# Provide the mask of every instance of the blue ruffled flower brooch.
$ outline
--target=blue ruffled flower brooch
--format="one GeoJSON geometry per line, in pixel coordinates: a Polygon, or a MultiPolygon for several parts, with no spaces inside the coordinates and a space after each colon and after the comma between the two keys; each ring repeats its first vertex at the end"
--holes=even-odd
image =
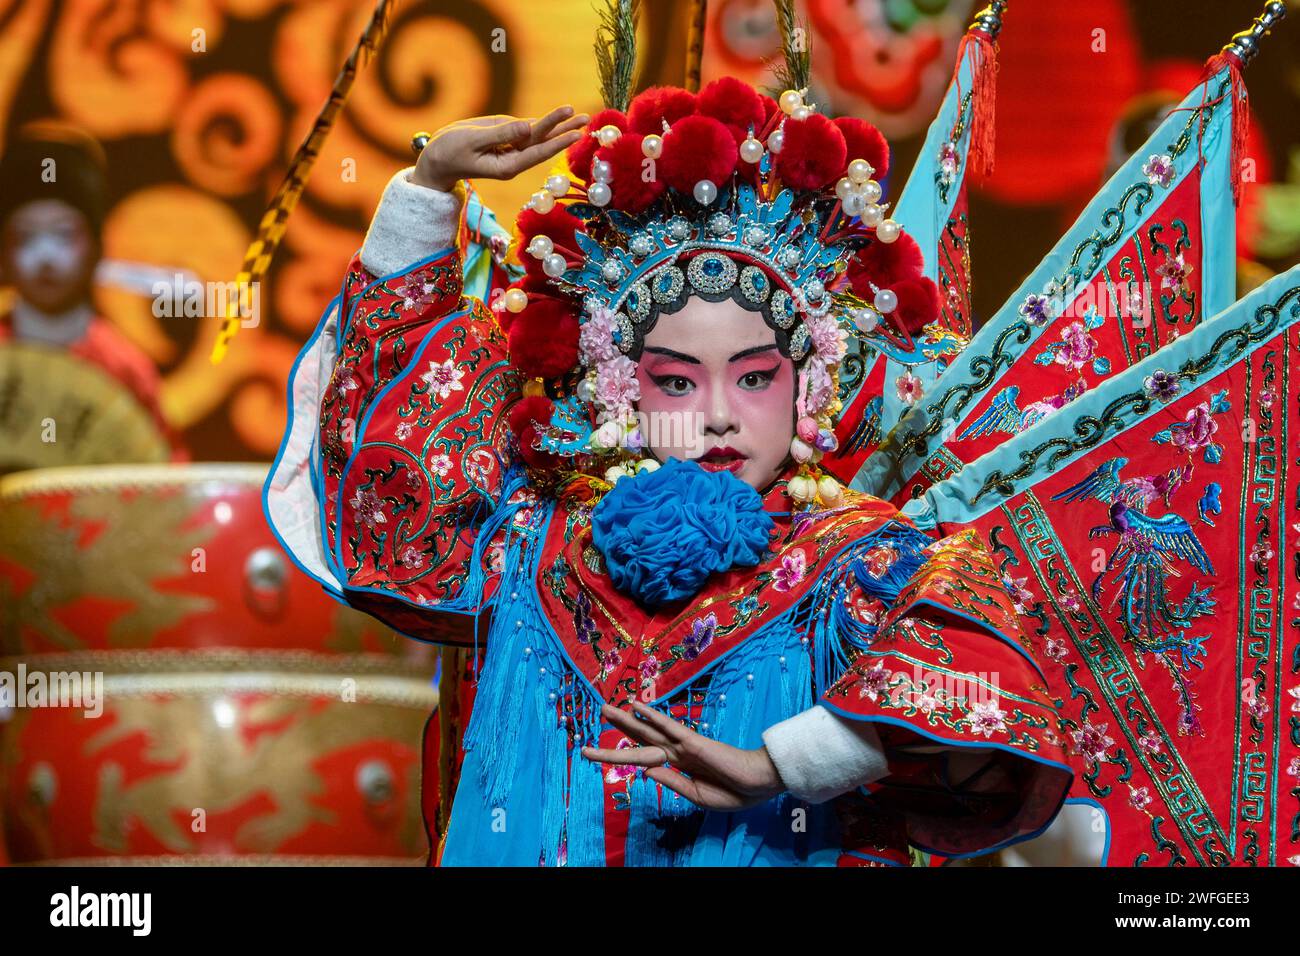
{"type": "Polygon", "coordinates": [[[708,472],[694,462],[671,458],[657,470],[623,478],[599,501],[592,514],[593,543],[602,552],[613,586],[651,608],[696,595],[710,574],[757,565],[765,556],[774,526],[757,491],[727,471],[708,472]]]}

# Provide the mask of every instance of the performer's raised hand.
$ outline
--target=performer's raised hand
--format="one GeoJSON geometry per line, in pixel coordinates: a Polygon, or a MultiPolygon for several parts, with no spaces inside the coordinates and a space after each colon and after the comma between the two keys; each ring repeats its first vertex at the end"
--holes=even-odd
{"type": "Polygon", "coordinates": [[[637,701],[632,701],[633,714],[606,704],[601,708],[604,718],[642,746],[620,749],[583,747],[581,753],[587,759],[603,763],[646,767],[646,777],[680,794],[704,809],[737,810],[760,803],[782,792],[785,787],[765,748],[755,750],[741,749],[700,735],[685,725],[637,701]]]}
{"type": "Polygon", "coordinates": [[[471,178],[510,179],[527,169],[551,158],[581,138],[581,128],[591,119],[586,113],[574,115],[573,107],[567,105],[554,109],[539,119],[525,119],[503,114],[475,117],[455,122],[438,130],[422,150],[411,178],[414,183],[442,191],[450,191],[460,179],[471,178]]]}

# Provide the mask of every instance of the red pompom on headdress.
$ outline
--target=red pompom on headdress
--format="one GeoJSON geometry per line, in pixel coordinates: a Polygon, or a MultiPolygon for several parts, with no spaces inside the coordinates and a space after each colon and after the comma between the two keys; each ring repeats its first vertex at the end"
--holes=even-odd
{"type": "Polygon", "coordinates": [[[545,235],[552,240],[556,252],[566,256],[566,260],[575,261],[580,254],[575,237],[576,232],[584,230],[584,225],[580,219],[569,212],[563,204],[557,202],[547,213],[543,214],[530,207],[525,207],[516,218],[516,230],[519,236],[519,246],[517,255],[528,275],[538,281],[538,287],[554,296],[554,290],[546,283],[541,261],[527,251],[531,240],[538,235],[545,235]]]}
{"type": "Polygon", "coordinates": [[[532,238],[540,234],[548,236],[567,247],[576,249],[574,238],[575,233],[584,228],[582,220],[570,213],[563,204],[557,202],[547,213],[543,214],[530,207],[525,207],[516,218],[515,226],[522,246],[526,247],[532,238]]]}
{"type": "MultiPolygon", "coordinates": [[[[504,306],[503,295],[512,288],[522,289],[530,300],[535,296],[546,298],[556,298],[554,288],[539,267],[534,271],[526,271],[525,275],[511,285],[499,290],[492,300],[492,312],[500,328],[508,335],[518,313],[512,312],[504,306]]],[[[525,262],[536,261],[529,254],[522,257],[525,262]]]]}
{"type": "Polygon", "coordinates": [[[598,159],[608,162],[611,168],[611,206],[633,214],[639,214],[664,194],[667,185],[656,175],[647,177],[643,174],[645,159],[642,149],[643,136],[636,133],[625,133],[612,146],[602,147],[595,154],[598,159]]]}
{"type": "Polygon", "coordinates": [[[940,307],[939,293],[934,281],[923,275],[924,263],[922,251],[914,238],[904,233],[893,243],[873,242],[859,251],[849,262],[845,277],[853,293],[867,302],[873,302],[876,289],[889,289],[895,294],[898,304],[888,320],[895,326],[904,330],[913,337],[920,335],[925,325],[932,323],[939,317],[940,307]]]}
{"type": "Polygon", "coordinates": [[[521,457],[528,466],[541,470],[547,470],[559,464],[559,455],[536,448],[539,433],[550,424],[553,414],[553,404],[546,396],[536,395],[523,398],[512,407],[507,417],[507,424],[517,440],[521,457]]]}
{"type": "Polygon", "coordinates": [[[918,277],[923,273],[924,263],[922,252],[915,239],[903,232],[893,244],[874,241],[860,250],[850,260],[845,274],[854,293],[869,302],[873,294],[869,282],[879,288],[892,288],[897,282],[918,277]]]}
{"type": "Polygon", "coordinates": [[[847,163],[845,139],[835,124],[821,114],[813,113],[802,120],[789,119],[785,122],[782,149],[774,158],[775,168],[785,186],[802,190],[818,190],[832,184],[845,173],[847,163]]]}
{"type": "Polygon", "coordinates": [[[594,133],[606,125],[612,125],[625,132],[628,128],[628,117],[620,110],[607,108],[599,111],[593,115],[584,130],[584,136],[566,149],[566,158],[573,177],[586,182],[591,180],[591,161],[599,145],[594,133]]]}
{"type": "Polygon", "coordinates": [[[669,186],[687,195],[692,195],[695,184],[702,180],[709,180],[721,188],[735,170],[739,157],[737,145],[727,127],[718,120],[708,116],[693,115],[678,120],[664,137],[663,154],[658,161],[658,174],[669,186]]]}
{"type": "Polygon", "coordinates": [[[508,347],[512,363],[529,377],[558,378],[571,371],[579,363],[579,321],[575,303],[571,300],[530,293],[527,306],[513,316],[508,333],[508,347]]]}
{"type": "Polygon", "coordinates": [[[695,94],[679,87],[665,86],[654,86],[646,89],[636,96],[629,105],[627,130],[644,135],[650,134],[663,135],[663,121],[672,125],[679,120],[696,112],[697,103],[695,94]]]}
{"type": "Polygon", "coordinates": [[[926,275],[897,281],[891,288],[898,300],[892,319],[911,336],[919,336],[925,326],[937,320],[940,314],[940,295],[936,283],[926,275]]]}
{"type": "Polygon", "coordinates": [[[699,114],[713,117],[728,127],[737,145],[745,140],[752,126],[755,137],[761,135],[768,114],[760,96],[751,86],[736,78],[727,76],[717,79],[706,85],[698,94],[697,109],[699,114]]]}
{"type": "Polygon", "coordinates": [[[843,136],[846,146],[846,160],[851,161],[857,159],[865,159],[874,169],[873,178],[879,180],[884,178],[889,168],[889,149],[887,141],[877,128],[870,123],[854,117],[840,117],[833,121],[843,136]]]}

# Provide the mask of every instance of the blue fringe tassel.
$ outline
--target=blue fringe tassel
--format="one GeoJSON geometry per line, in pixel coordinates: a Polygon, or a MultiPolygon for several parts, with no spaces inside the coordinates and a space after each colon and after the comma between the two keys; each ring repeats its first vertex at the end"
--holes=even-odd
{"type": "MultiPolygon", "coordinates": [[[[541,770],[543,800],[541,830],[541,844],[545,860],[551,865],[557,864],[563,834],[567,735],[567,727],[560,719],[568,716],[560,712],[563,687],[552,681],[540,682],[536,693],[538,726],[542,735],[542,763],[541,770]]],[[[555,672],[548,667],[548,675],[555,672]]]]}
{"type": "Polygon", "coordinates": [[[580,752],[581,745],[595,745],[598,738],[599,719],[599,702],[588,701],[583,716],[583,731],[575,740],[570,763],[570,788],[567,821],[568,866],[603,866],[605,861],[604,793],[603,766],[583,757],[580,752]]]}

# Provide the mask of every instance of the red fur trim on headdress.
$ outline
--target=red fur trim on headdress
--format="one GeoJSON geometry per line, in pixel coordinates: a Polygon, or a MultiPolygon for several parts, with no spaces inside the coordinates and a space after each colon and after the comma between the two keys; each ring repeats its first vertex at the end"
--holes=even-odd
{"type": "Polygon", "coordinates": [[[891,318],[912,336],[920,335],[924,327],[938,319],[940,312],[940,298],[938,289],[933,280],[924,275],[896,282],[890,287],[897,298],[897,306],[891,318]]]}
{"type": "Polygon", "coordinates": [[[506,309],[501,298],[510,288],[519,288],[528,294],[530,301],[535,297],[557,299],[554,287],[541,269],[539,261],[526,253],[521,258],[528,270],[524,276],[500,290],[492,299],[493,306],[492,311],[500,328],[508,334],[515,320],[517,314],[506,309]],[[500,308],[495,307],[500,302],[500,308]],[[536,266],[534,270],[529,266],[536,266]]]}
{"type": "Polygon", "coordinates": [[[812,113],[803,120],[788,119],[784,125],[784,143],[774,162],[776,170],[784,185],[797,189],[816,190],[824,188],[844,174],[846,167],[846,143],[843,135],[834,123],[821,114],[812,113]]]}
{"type": "Polygon", "coordinates": [[[609,162],[612,170],[610,206],[634,214],[642,212],[664,193],[667,185],[656,175],[647,177],[643,174],[645,157],[642,151],[643,136],[635,133],[625,133],[613,146],[599,148],[596,153],[597,158],[609,162]]]}
{"type": "MultiPolygon", "coordinates": [[[[779,122],[777,115],[781,113],[778,101],[764,94],[759,94],[759,102],[763,110],[763,119],[755,126],[755,137],[766,146],[767,137],[779,122]]],[[[738,168],[742,181],[757,187],[760,180],[760,164],[753,164],[742,161],[738,162],[738,168]]]]}
{"type": "Polygon", "coordinates": [[[658,176],[679,192],[691,195],[697,182],[708,179],[721,189],[734,171],[738,160],[738,148],[727,127],[712,117],[695,115],[681,118],[664,137],[663,155],[658,161],[658,176]]]}
{"type": "Polygon", "coordinates": [[[570,213],[564,204],[556,203],[549,212],[543,214],[530,207],[525,207],[517,216],[515,226],[522,246],[526,247],[534,236],[543,235],[550,237],[554,242],[576,250],[574,239],[575,232],[583,228],[582,220],[570,213]]]}
{"type": "Polygon", "coordinates": [[[591,134],[606,125],[612,125],[626,132],[628,128],[628,119],[622,111],[608,108],[599,111],[593,115],[583,131],[584,136],[566,150],[567,161],[573,177],[587,183],[591,180],[591,160],[599,145],[595,137],[591,134]]]}
{"type": "Polygon", "coordinates": [[[890,244],[874,241],[857,252],[849,262],[846,274],[853,291],[860,297],[870,302],[873,296],[868,281],[880,288],[893,288],[895,283],[920,276],[924,268],[923,254],[916,240],[906,233],[902,233],[896,241],[890,244]]]}
{"type": "Polygon", "coordinates": [[[879,181],[885,177],[889,168],[889,146],[883,135],[874,125],[855,117],[840,117],[833,121],[845,138],[848,163],[859,158],[866,160],[875,170],[873,178],[879,181]]]}
{"type": "Polygon", "coordinates": [[[578,365],[579,324],[573,303],[562,299],[546,298],[530,295],[530,300],[525,309],[515,315],[508,334],[510,361],[525,374],[531,377],[554,378],[564,375],[578,365]]]}
{"type": "Polygon", "coordinates": [[[697,108],[699,114],[713,117],[727,126],[737,144],[745,140],[752,125],[756,137],[760,135],[767,115],[760,96],[750,85],[736,78],[727,76],[716,79],[705,86],[698,95],[697,108]]]}
{"type": "Polygon", "coordinates": [[[527,465],[537,469],[548,469],[558,464],[558,456],[553,453],[542,451],[534,447],[540,431],[550,424],[553,413],[553,403],[543,395],[525,397],[513,406],[508,414],[507,421],[509,427],[516,437],[521,455],[527,465]]]}
{"type": "Polygon", "coordinates": [[[662,135],[664,119],[671,125],[679,120],[696,112],[696,95],[682,88],[669,86],[656,86],[645,89],[630,102],[628,113],[628,130],[644,135],[651,134],[662,135]]]}
{"type": "Polygon", "coordinates": [[[528,275],[539,280],[548,293],[553,294],[553,288],[546,284],[541,261],[526,250],[530,242],[536,235],[545,235],[552,239],[556,252],[565,255],[572,265],[580,253],[578,245],[574,237],[576,232],[583,229],[583,222],[569,212],[564,204],[556,203],[548,213],[542,214],[527,206],[517,216],[515,226],[519,244],[516,255],[528,275]]]}

